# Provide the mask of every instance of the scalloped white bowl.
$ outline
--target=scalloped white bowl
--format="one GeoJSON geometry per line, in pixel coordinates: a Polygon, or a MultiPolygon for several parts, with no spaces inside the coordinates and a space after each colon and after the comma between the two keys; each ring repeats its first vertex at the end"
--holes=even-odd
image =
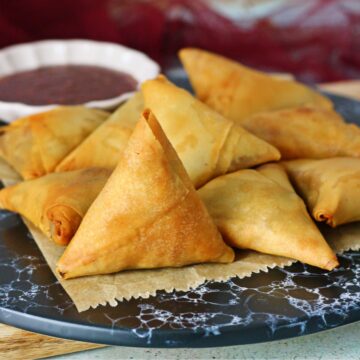
{"type": "MultiPolygon", "coordinates": [[[[75,64],[80,65],[89,65],[100,66],[127,73],[137,81],[138,85],[147,80],[156,77],[160,70],[159,65],[144,54],[138,51],[117,44],[87,40],[46,40],[7,47],[0,51],[0,77],[23,71],[31,70],[46,66],[65,65],[75,64]]],[[[0,119],[10,122],[19,117],[48,110],[57,106],[57,104],[38,106],[29,105],[17,102],[10,102],[0,101],[0,119]]],[[[90,107],[105,109],[112,109],[130,97],[134,92],[127,92],[117,97],[104,100],[97,100],[88,102],[82,105],[90,107]]]]}

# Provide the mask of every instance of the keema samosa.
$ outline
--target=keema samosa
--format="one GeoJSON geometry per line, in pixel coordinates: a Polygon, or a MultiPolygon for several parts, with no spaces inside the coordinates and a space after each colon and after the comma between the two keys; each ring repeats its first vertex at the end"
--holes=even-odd
{"type": "Polygon", "coordinates": [[[195,48],[185,48],[180,51],[179,56],[184,66],[197,97],[206,104],[226,117],[241,124],[242,120],[255,113],[304,105],[311,105],[327,109],[333,108],[330,100],[310,88],[295,81],[280,79],[252,69],[219,55],[195,48]]]}
{"type": "Polygon", "coordinates": [[[60,245],[67,245],[75,233],[87,210],[105,184],[111,173],[110,170],[95,168],[86,169],[62,173],[52,173],[39,178],[25,181],[5,188],[0,191],[0,208],[16,212],[20,214],[30,221],[51,239],[60,245]]]}
{"type": "Polygon", "coordinates": [[[182,164],[154,116],[149,110],[145,110],[140,119],[117,166],[105,186],[86,214],[75,236],[58,262],[58,272],[65,279],[83,276],[112,273],[127,269],[140,269],[184,266],[190,264],[206,262],[216,262],[227,263],[234,260],[234,251],[225,244],[215,225],[195,190],[182,164]]]}
{"type": "Polygon", "coordinates": [[[175,149],[196,188],[201,186],[214,177],[240,169],[279,159],[280,155],[276,148],[246,131],[242,127],[227,119],[199,101],[186,91],[175,86],[164,77],[160,75],[157,79],[146,81],[142,86],[145,106],[153,111],[169,140],[175,149]]]}
{"type": "Polygon", "coordinates": [[[0,156],[7,162],[25,179],[30,179],[42,176],[48,173],[53,172],[60,161],[76,147],[109,116],[109,113],[101,110],[90,109],[82,106],[62,106],[52,110],[20,118],[8,125],[0,128],[0,156]]]}
{"type": "Polygon", "coordinates": [[[360,159],[356,158],[341,157],[318,160],[297,160],[285,162],[284,164],[291,180],[299,193],[302,196],[314,218],[318,221],[323,221],[333,227],[343,224],[360,220],[360,159]]]}
{"type": "Polygon", "coordinates": [[[112,169],[115,168],[131,134],[136,124],[143,109],[142,93],[138,92],[123,105],[122,105],[102,124],[92,133],[56,167],[56,171],[67,171],[90,167],[100,167],[112,169]]]}
{"type": "Polygon", "coordinates": [[[279,164],[267,164],[255,170],[249,169],[239,171],[216,178],[197,191],[227,243],[234,247],[242,249],[251,249],[259,252],[287,257],[324,269],[330,270],[338,265],[337,258],[325,240],[308,214],[304,202],[295,192],[288,179],[285,171],[279,164]]]}
{"type": "Polygon", "coordinates": [[[332,110],[307,107],[299,107],[257,114],[241,121],[244,128],[273,145],[280,151],[282,160],[300,159],[302,158],[317,159],[344,156],[360,157],[360,128],[354,124],[348,124],[343,121],[342,117],[332,110]]]}

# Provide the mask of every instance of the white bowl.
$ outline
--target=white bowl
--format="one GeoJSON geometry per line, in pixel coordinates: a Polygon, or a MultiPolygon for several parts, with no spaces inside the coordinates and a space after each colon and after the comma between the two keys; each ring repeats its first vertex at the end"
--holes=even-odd
{"type": "MultiPolygon", "coordinates": [[[[146,80],[154,78],[158,74],[160,69],[157,63],[156,63],[144,54],[140,52],[121,45],[111,43],[86,40],[48,40],[7,47],[0,51],[0,77],[23,71],[30,70],[46,66],[75,64],[80,65],[89,65],[100,66],[124,72],[130,75],[138,82],[138,86],[146,80]]],[[[36,106],[15,102],[8,102],[0,101],[0,119],[4,120],[9,122],[19,117],[48,110],[56,106],[56,104],[40,106],[36,106]]],[[[84,104],[85,106],[106,109],[114,108],[122,102],[129,98],[133,93],[132,91],[111,99],[91,101],[84,104]]]]}

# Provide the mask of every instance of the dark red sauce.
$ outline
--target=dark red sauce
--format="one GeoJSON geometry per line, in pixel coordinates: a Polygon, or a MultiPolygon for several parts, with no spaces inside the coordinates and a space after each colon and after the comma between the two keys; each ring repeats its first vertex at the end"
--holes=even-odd
{"type": "Polygon", "coordinates": [[[97,66],[73,65],[59,66],[44,67],[34,70],[17,73],[0,78],[0,100],[10,102],[19,102],[31,105],[44,105],[49,104],[72,105],[80,104],[95,100],[100,100],[109,99],[120,95],[126,92],[135,90],[137,83],[133,77],[125,73],[97,66]]]}

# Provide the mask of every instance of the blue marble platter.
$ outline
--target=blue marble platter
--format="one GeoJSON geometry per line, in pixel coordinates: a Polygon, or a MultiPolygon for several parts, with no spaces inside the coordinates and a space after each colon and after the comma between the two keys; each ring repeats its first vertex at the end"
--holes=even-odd
{"type": "MultiPolygon", "coordinates": [[[[103,306],[79,313],[61,286],[54,277],[24,224],[17,215],[0,211],[0,322],[44,334],[66,338],[108,344],[151,347],[206,347],[253,343],[287,338],[317,332],[360,320],[360,252],[349,251],[339,257],[341,266],[330,273],[299,263],[283,269],[276,268],[266,273],[260,273],[244,279],[233,278],[224,283],[207,282],[192,291],[167,293],[159,291],[155,297],[120,302],[117,307],[103,306]]],[[[339,112],[349,121],[360,120],[360,103],[346,98],[331,96],[339,112]]]]}

